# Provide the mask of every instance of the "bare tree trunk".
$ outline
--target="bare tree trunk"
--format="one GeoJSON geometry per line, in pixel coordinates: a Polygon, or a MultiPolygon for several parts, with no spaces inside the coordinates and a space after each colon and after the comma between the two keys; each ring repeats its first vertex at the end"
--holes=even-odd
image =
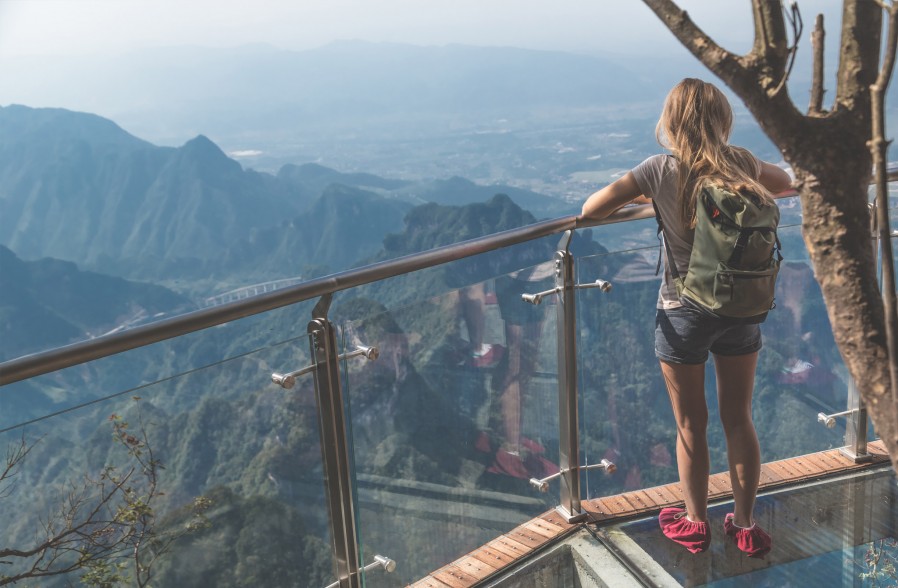
{"type": "Polygon", "coordinates": [[[871,175],[871,154],[867,146],[871,127],[870,87],[875,81],[878,68],[882,15],[880,4],[870,0],[844,0],[841,45],[835,104],[830,112],[809,117],[799,113],[781,82],[787,73],[788,41],[780,0],[753,0],[756,39],[751,53],[739,57],[717,46],[672,0],[643,0],[681,42],[703,63],[737,93],[794,170],[802,203],[803,234],[826,304],[837,345],[898,472],[898,422],[890,389],[888,353],[882,301],[877,284],[875,262],[870,242],[867,189],[871,175]]]}

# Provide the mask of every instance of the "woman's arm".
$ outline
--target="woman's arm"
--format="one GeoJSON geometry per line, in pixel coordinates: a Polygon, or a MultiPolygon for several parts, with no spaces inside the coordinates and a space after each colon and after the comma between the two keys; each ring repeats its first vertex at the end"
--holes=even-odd
{"type": "Polygon", "coordinates": [[[792,180],[788,173],[779,167],[768,162],[760,161],[761,167],[760,175],[758,181],[769,191],[775,195],[792,188],[792,180]]]}
{"type": "Polygon", "coordinates": [[[638,198],[643,199],[638,203],[647,203],[651,201],[642,196],[642,192],[631,171],[614,182],[591,195],[584,204],[578,220],[600,220],[605,218],[616,210],[638,198]]]}

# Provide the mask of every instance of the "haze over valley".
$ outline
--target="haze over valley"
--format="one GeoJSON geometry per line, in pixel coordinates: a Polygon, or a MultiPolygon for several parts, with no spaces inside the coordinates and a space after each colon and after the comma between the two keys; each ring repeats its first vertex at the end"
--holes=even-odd
{"type": "MultiPolygon", "coordinates": [[[[671,84],[685,75],[702,75],[701,67],[687,59],[664,58],[648,63],[613,56],[597,57],[552,51],[454,45],[428,47],[355,41],[335,42],[315,50],[287,51],[264,45],[227,49],[188,47],[136,51],[125,55],[0,58],[0,75],[19,82],[0,95],[0,100],[32,106],[62,106],[108,117],[132,134],[158,145],[178,146],[202,133],[246,167],[275,173],[282,165],[314,162],[345,172],[363,172],[404,179],[446,179],[457,175],[487,185],[500,182],[575,202],[619,168],[631,167],[641,154],[658,150],[652,133],[661,102],[671,84]],[[29,71],[47,72],[37,80],[29,71]]],[[[736,139],[776,156],[747,115],[742,113],[736,139]]]]}

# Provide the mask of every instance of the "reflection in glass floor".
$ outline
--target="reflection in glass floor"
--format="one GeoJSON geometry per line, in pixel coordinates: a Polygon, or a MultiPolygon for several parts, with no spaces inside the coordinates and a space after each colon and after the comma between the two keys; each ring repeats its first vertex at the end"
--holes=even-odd
{"type": "Polygon", "coordinates": [[[763,560],[747,559],[723,533],[722,525],[725,514],[732,511],[732,502],[714,505],[710,510],[713,539],[709,552],[694,556],[662,536],[655,517],[598,529],[597,533],[631,568],[641,570],[643,579],[654,585],[731,587],[735,586],[770,587],[834,586],[871,588],[898,585],[898,551],[895,504],[897,491],[895,473],[888,467],[841,478],[820,481],[769,493],[759,497],[755,512],[757,522],[770,533],[774,540],[773,551],[763,560]]]}

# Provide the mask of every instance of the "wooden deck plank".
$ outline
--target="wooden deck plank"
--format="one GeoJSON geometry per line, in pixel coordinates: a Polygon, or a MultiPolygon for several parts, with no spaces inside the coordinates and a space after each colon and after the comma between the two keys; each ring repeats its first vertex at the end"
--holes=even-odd
{"type": "Polygon", "coordinates": [[[468,588],[474,585],[481,579],[471,575],[453,564],[450,564],[432,573],[431,575],[452,588],[468,588]]]}
{"type": "Polygon", "coordinates": [[[630,491],[620,495],[623,502],[629,505],[631,512],[638,511],[639,503],[634,499],[635,491],[630,491]]]}
{"type": "Polygon", "coordinates": [[[436,579],[431,576],[427,576],[411,584],[409,588],[452,588],[446,584],[436,579]]]}
{"type": "Polygon", "coordinates": [[[648,493],[643,490],[631,492],[629,501],[632,503],[636,503],[637,508],[641,511],[649,511],[656,508],[657,504],[648,493]]]}
{"type": "Polygon", "coordinates": [[[716,474],[709,477],[709,496],[714,496],[715,498],[724,495],[731,494],[732,490],[727,474],[724,478],[721,474],[716,474]]]}
{"type": "Polygon", "coordinates": [[[824,473],[828,470],[826,462],[813,456],[805,456],[797,459],[801,468],[806,471],[811,475],[818,475],[824,473]]]}
{"type": "Polygon", "coordinates": [[[487,565],[495,567],[497,569],[501,569],[514,561],[514,557],[498,551],[487,546],[483,546],[469,555],[482,561],[487,565]]]}
{"type": "Polygon", "coordinates": [[[532,548],[522,544],[504,535],[503,535],[486,544],[488,547],[514,558],[519,558],[531,552],[532,548]]]}
{"type": "Polygon", "coordinates": [[[540,516],[541,519],[559,526],[565,528],[565,532],[569,532],[574,529],[579,528],[579,524],[568,523],[566,519],[555,509],[553,509],[540,516]]]}
{"type": "Polygon", "coordinates": [[[495,570],[500,570],[514,561],[510,556],[498,552],[487,547],[483,547],[460,559],[459,562],[469,557],[479,560],[484,565],[492,568],[495,570]]]}
{"type": "Polygon", "coordinates": [[[785,460],[778,462],[779,467],[784,471],[784,479],[787,480],[801,479],[803,476],[801,469],[797,467],[794,461],[790,459],[791,460],[785,460]]]}
{"type": "Polygon", "coordinates": [[[471,555],[468,555],[457,560],[452,564],[466,573],[481,580],[495,573],[500,567],[491,565],[471,555]]]}
{"type": "Polygon", "coordinates": [[[769,464],[762,464],[760,472],[760,476],[759,481],[761,486],[777,483],[779,481],[779,477],[775,471],[770,468],[769,464]]]}
{"type": "Polygon", "coordinates": [[[604,520],[613,517],[611,510],[600,502],[602,498],[593,498],[581,503],[582,507],[594,517],[598,521],[604,520]]]}
{"type": "Polygon", "coordinates": [[[522,526],[528,530],[544,536],[550,539],[552,539],[562,534],[565,530],[563,527],[550,523],[539,518],[536,518],[522,526]]]}
{"type": "Polygon", "coordinates": [[[615,496],[607,497],[597,500],[603,507],[604,511],[616,516],[621,516],[632,511],[632,506],[624,499],[622,495],[617,495],[615,496]]]}
{"type": "Polygon", "coordinates": [[[685,496],[679,483],[673,483],[665,485],[665,489],[675,496],[675,501],[680,502],[685,502],[685,496]]]}
{"type": "Polygon", "coordinates": [[[823,457],[828,460],[831,465],[833,470],[839,469],[843,470],[854,466],[854,462],[849,458],[838,450],[830,450],[825,452],[823,457]]]}
{"type": "Polygon", "coordinates": [[[673,486],[674,485],[664,485],[646,490],[650,494],[657,494],[659,499],[655,500],[659,507],[670,506],[683,501],[682,492],[675,492],[673,486]]]}
{"type": "Polygon", "coordinates": [[[519,526],[505,534],[508,537],[524,545],[534,549],[549,541],[550,538],[537,533],[523,526],[519,526]]]}
{"type": "Polygon", "coordinates": [[[779,483],[794,478],[794,474],[783,462],[779,461],[780,462],[774,462],[769,464],[769,468],[775,477],[775,483],[779,483]]]}

